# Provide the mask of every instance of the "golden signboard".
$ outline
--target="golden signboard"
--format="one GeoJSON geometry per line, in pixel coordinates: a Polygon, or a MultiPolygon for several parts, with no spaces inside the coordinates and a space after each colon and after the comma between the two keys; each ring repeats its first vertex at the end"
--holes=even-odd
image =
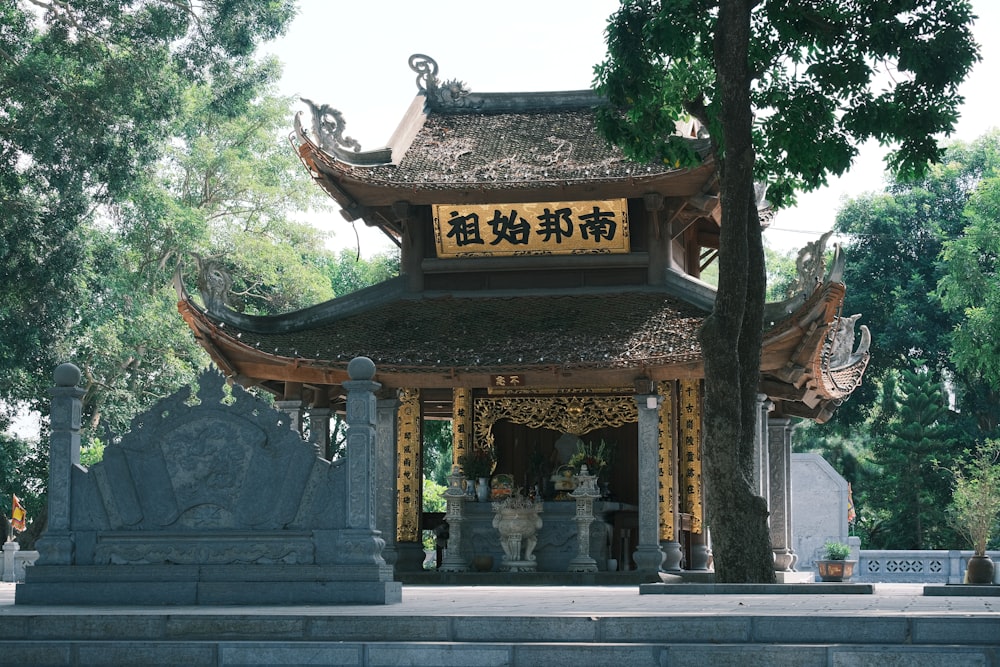
{"type": "Polygon", "coordinates": [[[630,249],[627,202],[624,198],[575,202],[554,202],[476,205],[464,204],[441,204],[433,206],[434,231],[438,257],[502,256],[629,253],[630,249]]]}

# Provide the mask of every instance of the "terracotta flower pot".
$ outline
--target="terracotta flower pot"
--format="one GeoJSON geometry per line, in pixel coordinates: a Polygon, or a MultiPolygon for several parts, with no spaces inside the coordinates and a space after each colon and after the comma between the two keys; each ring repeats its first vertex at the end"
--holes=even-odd
{"type": "Polygon", "coordinates": [[[815,561],[821,580],[827,582],[837,582],[848,581],[853,575],[853,571],[857,561],[851,560],[818,560],[815,561]]]}

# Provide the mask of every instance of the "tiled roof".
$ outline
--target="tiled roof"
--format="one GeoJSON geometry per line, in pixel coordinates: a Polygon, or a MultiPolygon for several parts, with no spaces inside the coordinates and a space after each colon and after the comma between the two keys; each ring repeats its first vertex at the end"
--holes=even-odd
{"type": "MultiPolygon", "coordinates": [[[[619,148],[611,145],[597,131],[594,109],[493,113],[431,113],[398,165],[355,166],[339,163],[338,169],[366,181],[399,184],[420,184],[425,187],[444,187],[459,184],[502,184],[507,188],[528,188],[546,182],[603,180],[655,175],[676,171],[663,164],[634,162],[626,158],[619,148]]],[[[692,139],[696,145],[707,142],[692,139]]]]}
{"type": "Polygon", "coordinates": [[[258,333],[225,325],[226,334],[259,351],[280,356],[343,362],[359,355],[369,356],[379,367],[486,369],[537,366],[613,368],[693,362],[702,358],[697,335],[706,313],[659,291],[617,293],[504,297],[446,297],[396,300],[371,309],[299,331],[286,333],[258,333]]]}

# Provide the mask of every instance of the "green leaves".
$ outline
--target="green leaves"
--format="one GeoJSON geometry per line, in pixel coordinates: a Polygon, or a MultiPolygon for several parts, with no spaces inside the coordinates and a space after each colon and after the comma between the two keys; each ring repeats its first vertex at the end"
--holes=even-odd
{"type": "Polygon", "coordinates": [[[981,379],[996,391],[1000,391],[1000,173],[994,169],[991,176],[981,181],[970,199],[966,212],[968,224],[961,235],[945,244],[942,257],[946,272],[937,287],[944,307],[958,317],[952,336],[952,357],[958,369],[981,379]]]}
{"type": "MultiPolygon", "coordinates": [[[[44,395],[39,387],[66,349],[64,342],[81,319],[80,305],[88,302],[83,279],[86,237],[79,232],[82,225],[105,224],[116,206],[132,206],[123,200],[148,187],[149,171],[163,153],[174,120],[182,111],[183,92],[198,81],[211,86],[211,103],[231,116],[241,113],[273,71],[273,64],[254,62],[253,51],[261,40],[280,34],[292,15],[291,2],[247,0],[208,0],[197,7],[168,0],[126,0],[70,3],[18,0],[0,6],[0,134],[0,219],[4,232],[0,240],[0,380],[5,399],[17,401],[44,395]]],[[[167,232],[155,235],[165,252],[167,232]]]]}
{"type": "MultiPolygon", "coordinates": [[[[851,166],[859,144],[871,138],[893,147],[888,166],[906,180],[920,177],[941,155],[934,137],[953,129],[961,99],[956,89],[980,56],[970,33],[971,5],[966,1],[922,0],[872,3],[835,0],[788,2],[774,0],[758,3],[751,15],[750,63],[752,104],[755,115],[756,180],[769,183],[768,199],[779,208],[792,202],[795,192],[824,186],[830,174],[841,175],[851,166]]],[[[637,159],[688,159],[677,155],[668,138],[673,132],[673,122],[694,114],[710,129],[715,140],[720,143],[718,95],[713,47],[718,2],[626,0],[607,26],[609,58],[596,68],[595,86],[612,104],[601,125],[609,138],[637,159]]]]}

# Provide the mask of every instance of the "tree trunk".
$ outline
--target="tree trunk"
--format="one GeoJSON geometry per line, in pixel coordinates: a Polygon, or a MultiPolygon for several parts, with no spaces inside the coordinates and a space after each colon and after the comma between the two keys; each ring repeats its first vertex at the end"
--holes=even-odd
{"type": "Polygon", "coordinates": [[[704,469],[708,522],[711,528],[717,582],[774,582],[774,573],[766,501],[754,493],[753,456],[765,284],[763,249],[753,181],[754,159],[748,59],[751,0],[722,0],[716,29],[715,60],[721,107],[721,140],[715,153],[720,166],[722,217],[719,254],[719,282],[715,305],[700,334],[705,361],[706,391],[704,421],[705,440],[704,469]]]}

